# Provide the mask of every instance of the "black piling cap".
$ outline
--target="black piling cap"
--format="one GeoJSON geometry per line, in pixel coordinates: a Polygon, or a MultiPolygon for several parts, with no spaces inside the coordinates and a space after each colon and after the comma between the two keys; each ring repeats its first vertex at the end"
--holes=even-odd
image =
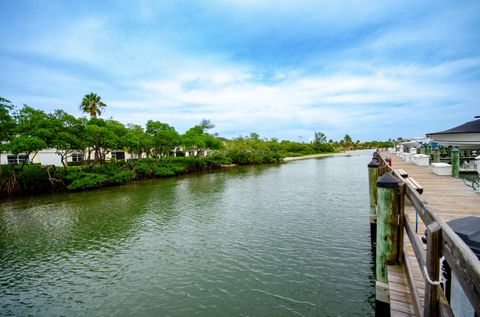
{"type": "Polygon", "coordinates": [[[378,162],[374,157],[368,165],[369,168],[378,168],[379,166],[378,162]]]}
{"type": "Polygon", "coordinates": [[[382,188],[394,188],[398,186],[398,179],[393,176],[389,173],[385,173],[377,182],[377,187],[382,188]]]}

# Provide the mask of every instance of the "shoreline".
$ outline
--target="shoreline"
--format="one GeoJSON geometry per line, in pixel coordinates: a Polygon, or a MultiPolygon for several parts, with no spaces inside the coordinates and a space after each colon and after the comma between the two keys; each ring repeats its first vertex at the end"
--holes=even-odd
{"type": "MultiPolygon", "coordinates": [[[[123,182],[113,183],[107,183],[95,186],[75,189],[70,191],[66,188],[51,188],[46,191],[43,187],[42,190],[32,188],[24,191],[8,194],[0,193],[0,202],[2,202],[17,197],[25,197],[46,194],[81,192],[94,190],[98,190],[103,188],[119,186],[130,184],[143,180],[172,178],[186,175],[190,175],[198,173],[218,171],[226,170],[242,166],[238,164],[220,164],[219,166],[213,167],[206,167],[200,170],[193,170],[172,175],[153,176],[137,178],[123,182]]],[[[324,157],[344,155],[352,154],[356,152],[373,151],[371,150],[354,150],[350,151],[331,153],[323,153],[292,157],[285,157],[278,163],[287,163],[293,161],[310,159],[324,157]]],[[[247,166],[252,166],[257,164],[248,164],[247,166]]],[[[269,163],[263,163],[259,165],[268,164],[269,163]]]]}
{"type": "Polygon", "coordinates": [[[283,161],[286,162],[298,160],[308,159],[322,157],[330,156],[345,155],[349,155],[357,153],[369,152],[373,152],[375,150],[371,149],[365,149],[361,150],[350,150],[341,152],[329,153],[324,153],[308,155],[295,157],[287,157],[283,158],[283,161]]]}
{"type": "Polygon", "coordinates": [[[326,153],[307,155],[303,156],[291,157],[287,157],[283,158],[283,161],[286,162],[292,161],[299,160],[307,159],[320,157],[331,156],[341,154],[345,154],[345,152],[341,152],[339,153],[326,153]]]}

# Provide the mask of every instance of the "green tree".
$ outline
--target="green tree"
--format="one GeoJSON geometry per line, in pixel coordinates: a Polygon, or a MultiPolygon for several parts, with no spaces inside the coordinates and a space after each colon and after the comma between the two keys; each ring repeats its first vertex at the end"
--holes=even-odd
{"type": "Polygon", "coordinates": [[[205,139],[204,136],[205,130],[202,126],[198,125],[196,125],[185,132],[181,137],[181,143],[187,152],[188,151],[197,151],[197,157],[199,153],[199,152],[206,147],[205,139]]]}
{"type": "MultiPolygon", "coordinates": [[[[21,154],[27,155],[30,159],[31,164],[34,158],[39,151],[46,148],[46,143],[40,138],[36,136],[26,135],[21,135],[14,138],[10,141],[9,148],[12,154],[16,155],[21,154]],[[30,158],[32,152],[34,155],[30,158]]],[[[22,169],[25,163],[25,161],[22,165],[22,169]]]]}
{"type": "Polygon", "coordinates": [[[166,156],[178,146],[180,142],[180,136],[174,127],[162,122],[149,120],[146,125],[146,133],[150,138],[151,144],[153,149],[153,153],[154,157],[161,158],[164,156],[166,156]]]}
{"type": "Polygon", "coordinates": [[[260,138],[260,135],[257,133],[254,132],[250,133],[250,139],[257,140],[261,139],[260,138]]]}
{"type": "Polygon", "coordinates": [[[352,138],[347,134],[346,134],[343,139],[343,143],[344,145],[347,150],[352,148],[353,142],[352,138]]]}
{"type": "Polygon", "coordinates": [[[68,165],[67,160],[69,156],[76,152],[79,152],[84,154],[86,146],[84,131],[85,125],[85,120],[75,118],[74,116],[67,113],[62,110],[55,110],[55,112],[50,115],[55,131],[53,139],[53,147],[57,150],[57,154],[61,156],[61,161],[66,171],[68,165]]]}
{"type": "Polygon", "coordinates": [[[196,157],[203,155],[207,149],[218,150],[222,148],[223,144],[221,140],[210,134],[206,132],[215,126],[209,120],[203,119],[201,123],[191,128],[184,133],[181,137],[181,143],[187,151],[197,151],[196,157]]]}
{"type": "Polygon", "coordinates": [[[39,150],[55,147],[53,141],[56,134],[55,125],[55,121],[51,120],[51,117],[41,110],[37,110],[31,107],[25,105],[20,110],[16,112],[14,116],[16,123],[15,131],[16,137],[13,138],[10,143],[10,147],[13,154],[24,154],[28,156],[33,155],[30,159],[31,164],[32,163],[39,150]]]}
{"type": "Polygon", "coordinates": [[[228,158],[230,158],[235,164],[250,164],[273,163],[278,162],[281,158],[281,154],[276,150],[281,146],[275,141],[266,141],[259,138],[247,138],[239,137],[226,142],[225,151],[228,158]]]}
{"type": "Polygon", "coordinates": [[[314,141],[312,141],[316,144],[323,144],[327,142],[327,138],[325,134],[321,132],[315,132],[314,137],[314,141]]]}
{"type": "MultiPolygon", "coordinates": [[[[9,143],[14,134],[15,125],[15,121],[11,115],[11,111],[13,110],[13,106],[11,102],[4,98],[0,97],[0,167],[1,167],[1,155],[3,152],[8,150],[9,143]]],[[[0,168],[0,178],[2,175],[2,169],[0,168]]]]}
{"type": "Polygon", "coordinates": [[[106,104],[101,101],[101,97],[94,93],[90,93],[90,94],[85,95],[80,105],[80,109],[85,113],[89,113],[92,118],[97,118],[97,115],[101,115],[102,111],[102,108],[106,108],[106,104]]]}
{"type": "Polygon", "coordinates": [[[121,146],[121,138],[118,134],[121,124],[113,120],[105,120],[97,118],[91,118],[85,127],[85,136],[86,144],[89,148],[88,153],[88,161],[90,161],[92,150],[94,154],[94,161],[93,165],[104,162],[106,155],[112,149],[119,149],[121,146]]]}
{"type": "Polygon", "coordinates": [[[133,153],[137,155],[138,158],[141,158],[143,153],[149,151],[151,147],[149,140],[150,136],[146,135],[143,128],[139,125],[129,124],[127,130],[126,134],[122,138],[122,143],[129,153],[133,153]]]}
{"type": "Polygon", "coordinates": [[[315,132],[314,136],[314,140],[312,142],[312,146],[315,152],[334,152],[335,150],[331,140],[327,143],[327,138],[325,134],[321,132],[315,132]]]}
{"type": "Polygon", "coordinates": [[[205,131],[213,129],[216,126],[210,121],[212,120],[206,119],[202,119],[201,123],[199,124],[204,130],[205,131]]]}

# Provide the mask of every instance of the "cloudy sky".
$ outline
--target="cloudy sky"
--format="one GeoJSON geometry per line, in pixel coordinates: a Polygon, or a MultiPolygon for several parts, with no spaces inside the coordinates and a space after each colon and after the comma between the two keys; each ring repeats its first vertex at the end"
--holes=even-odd
{"type": "Polygon", "coordinates": [[[353,139],[368,140],[418,136],[464,123],[480,113],[480,1],[288,1],[235,0],[215,1],[0,1],[0,95],[18,105],[26,104],[49,112],[59,108],[80,116],[78,105],[85,94],[92,92],[99,94],[108,106],[104,115],[126,123],[144,123],[150,119],[169,123],[182,132],[206,117],[216,125],[214,131],[228,138],[257,131],[262,137],[309,141],[315,131],[323,131],[329,138],[340,139],[348,132],[353,139]]]}

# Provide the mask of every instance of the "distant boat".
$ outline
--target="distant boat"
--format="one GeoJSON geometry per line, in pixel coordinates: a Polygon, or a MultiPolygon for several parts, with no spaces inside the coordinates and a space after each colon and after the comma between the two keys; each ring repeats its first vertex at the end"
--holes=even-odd
{"type": "Polygon", "coordinates": [[[453,128],[444,131],[433,133],[426,134],[430,138],[436,142],[446,147],[450,146],[457,147],[460,149],[480,149],[480,116],[475,116],[476,120],[468,122],[453,128]]]}

